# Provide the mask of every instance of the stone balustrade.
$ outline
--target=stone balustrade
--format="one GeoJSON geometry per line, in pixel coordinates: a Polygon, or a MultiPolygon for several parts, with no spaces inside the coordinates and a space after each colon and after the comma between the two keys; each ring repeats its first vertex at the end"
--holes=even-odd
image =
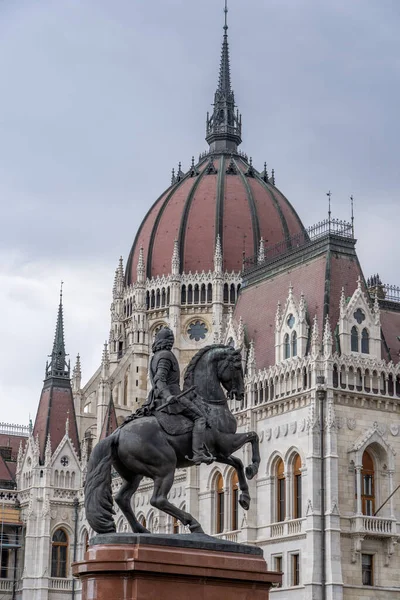
{"type": "Polygon", "coordinates": [[[213,537],[233,542],[238,542],[239,531],[234,531],[230,532],[226,532],[218,534],[215,534],[213,537]]]}
{"type": "Polygon", "coordinates": [[[286,537],[296,535],[303,533],[303,522],[305,521],[304,517],[299,519],[291,519],[289,520],[271,524],[270,527],[270,537],[273,538],[286,537]]]}
{"type": "Polygon", "coordinates": [[[378,395],[387,398],[400,398],[400,372],[399,365],[388,364],[384,361],[378,361],[371,358],[362,358],[349,356],[341,357],[334,356],[332,376],[332,387],[336,389],[367,394],[378,395]]]}
{"type": "Polygon", "coordinates": [[[64,578],[50,578],[49,582],[49,586],[51,590],[59,590],[68,591],[72,590],[72,579],[64,578]]]}
{"type": "Polygon", "coordinates": [[[351,533],[368,535],[381,537],[392,536],[396,534],[395,521],[394,519],[362,515],[357,515],[351,518],[351,533]]]}
{"type": "Polygon", "coordinates": [[[0,592],[12,592],[13,590],[13,583],[15,583],[11,580],[5,579],[0,579],[0,592]]]}

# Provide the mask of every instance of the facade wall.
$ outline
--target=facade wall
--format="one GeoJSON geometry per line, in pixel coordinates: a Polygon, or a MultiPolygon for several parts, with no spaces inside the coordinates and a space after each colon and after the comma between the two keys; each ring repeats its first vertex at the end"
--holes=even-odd
{"type": "MultiPolygon", "coordinates": [[[[246,393],[242,407],[231,401],[231,409],[236,417],[239,432],[256,431],[260,441],[261,465],[257,477],[248,482],[252,505],[248,511],[238,508],[236,528],[233,527],[233,469],[224,465],[201,466],[178,472],[168,499],[201,522],[206,533],[227,539],[260,546],[271,569],[275,568],[280,557],[283,573],[283,587],[272,590],[271,597],[281,600],[320,600],[322,575],[321,456],[321,410],[323,406],[326,583],[327,600],[366,598],[397,598],[400,558],[397,541],[400,536],[400,497],[398,492],[376,517],[361,515],[355,494],[356,482],[365,448],[374,459],[375,509],[383,502],[399,483],[400,463],[400,437],[399,368],[381,360],[379,343],[372,345],[368,356],[348,350],[340,355],[333,353],[333,336],[327,323],[320,334],[317,322],[312,325],[304,296],[296,297],[291,285],[285,305],[277,311],[275,330],[264,343],[274,341],[276,362],[267,369],[257,370],[253,342],[245,339],[245,323],[233,318],[231,298],[224,302],[224,283],[239,285],[240,277],[222,273],[217,270],[206,276],[213,283],[213,300],[208,304],[182,304],[180,294],[175,290],[169,307],[150,309],[124,317],[117,310],[132,293],[132,288],[118,293],[114,296],[110,341],[104,352],[101,366],[85,387],[76,384],[74,391],[79,431],[82,442],[82,457],[79,461],[67,433],[56,452],[47,452],[44,466],[39,464],[37,442],[31,436],[24,455],[19,457],[17,477],[25,533],[24,564],[19,593],[21,600],[53,600],[72,596],[72,579],[51,577],[51,538],[59,526],[68,533],[69,555],[75,551],[78,559],[83,556],[87,538],[93,535],[85,520],[82,489],[89,450],[84,433],[93,432],[92,444],[96,443],[111,395],[120,420],[143,402],[149,390],[148,367],[153,335],[165,323],[175,331],[176,351],[182,372],[196,351],[209,344],[224,341],[241,348],[246,369],[245,385],[246,393]],[[298,349],[285,360],[283,346],[291,313],[295,316],[298,349]],[[283,460],[285,500],[285,517],[280,521],[277,506],[278,483],[277,464],[283,460]],[[362,554],[374,555],[374,587],[362,585],[362,554]],[[295,514],[295,456],[300,456],[301,491],[300,513],[295,514]],[[203,339],[193,340],[188,336],[188,325],[196,321],[204,322],[207,331],[203,339]],[[218,492],[216,484],[219,473],[223,477],[224,513],[217,531],[218,492]],[[116,354],[113,343],[118,341],[120,323],[123,345],[122,357],[116,354]],[[299,581],[294,580],[294,555],[299,557],[299,581]],[[66,479],[66,469],[75,472],[74,482],[66,479]],[[75,541],[75,506],[78,501],[77,537],[75,541]],[[59,461],[66,456],[69,464],[64,468],[59,461]]],[[[133,500],[135,512],[153,532],[174,532],[174,521],[150,505],[152,482],[144,478],[133,500]]],[[[367,304],[359,285],[350,301],[341,299],[339,335],[347,336],[356,308],[364,310],[369,330],[376,331],[379,325],[379,310],[367,304]]],[[[128,524],[117,505],[115,520],[118,531],[128,531],[128,524]]],[[[246,465],[251,462],[251,448],[247,446],[235,453],[246,465]]],[[[142,295],[159,285],[155,280],[142,285],[142,295]]],[[[197,275],[185,277],[185,286],[200,281],[197,275]]],[[[113,493],[118,492],[121,482],[117,476],[113,481],[113,493]]],[[[168,281],[171,285],[182,276],[174,274],[168,281]]],[[[345,336],[343,344],[351,342],[345,336]]]]}

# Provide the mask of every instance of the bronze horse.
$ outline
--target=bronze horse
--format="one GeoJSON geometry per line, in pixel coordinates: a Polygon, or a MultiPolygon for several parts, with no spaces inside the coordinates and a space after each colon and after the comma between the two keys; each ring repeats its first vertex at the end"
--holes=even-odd
{"type": "MultiPolygon", "coordinates": [[[[167,434],[155,416],[145,416],[131,421],[97,444],[94,449],[89,460],[85,487],[85,506],[87,519],[93,530],[99,533],[111,533],[116,531],[113,515],[113,502],[111,484],[111,466],[115,468],[124,481],[117,494],[115,500],[135,533],[148,532],[138,521],[132,509],[131,500],[143,477],[150,477],[154,483],[151,505],[178,519],[193,532],[203,532],[201,525],[191,514],[177,508],[167,498],[173,484],[175,469],[194,466],[187,456],[191,454],[191,431],[174,436],[167,434]]],[[[217,462],[233,466],[238,476],[240,491],[239,503],[246,511],[250,507],[250,497],[246,479],[252,479],[258,471],[260,460],[258,435],[254,432],[236,433],[237,423],[228,406],[227,396],[231,399],[244,400],[244,379],[240,351],[227,346],[216,344],[201,349],[193,358],[187,368],[184,381],[184,390],[194,386],[208,413],[208,420],[212,426],[206,430],[206,446],[217,462]],[[252,443],[252,463],[244,469],[242,460],[232,455],[246,443],[252,443]],[[226,396],[222,387],[228,392],[226,396]]]]}

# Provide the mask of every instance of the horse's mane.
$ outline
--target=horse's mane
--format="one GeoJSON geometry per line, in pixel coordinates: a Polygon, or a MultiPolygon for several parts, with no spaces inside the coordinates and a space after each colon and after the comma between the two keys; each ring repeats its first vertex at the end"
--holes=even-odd
{"type": "Polygon", "coordinates": [[[227,348],[227,346],[223,344],[214,344],[205,347],[198,351],[193,357],[187,366],[184,378],[184,388],[188,388],[193,384],[194,372],[196,366],[200,360],[209,350],[214,349],[223,348],[227,348]]]}

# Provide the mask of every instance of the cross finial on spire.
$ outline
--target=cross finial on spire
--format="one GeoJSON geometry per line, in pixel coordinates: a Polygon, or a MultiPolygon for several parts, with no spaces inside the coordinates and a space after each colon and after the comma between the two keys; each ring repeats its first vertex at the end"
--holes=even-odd
{"type": "Polygon", "coordinates": [[[226,34],[228,27],[227,21],[228,9],[228,0],[225,0],[225,6],[224,10],[225,16],[225,22],[224,26],[225,34],[226,34]]]}
{"type": "Polygon", "coordinates": [[[46,363],[46,379],[50,377],[55,377],[65,379],[69,379],[70,375],[69,367],[66,361],[67,355],[65,351],[64,334],[63,312],[62,295],[62,290],[63,282],[61,282],[60,291],[60,299],[57,318],[55,334],[52,352],[50,356],[51,360],[46,363]]]}
{"type": "Polygon", "coordinates": [[[211,152],[226,151],[237,152],[237,147],[241,142],[241,117],[236,110],[234,94],[231,85],[228,37],[227,33],[228,29],[227,19],[228,7],[227,0],[225,0],[225,6],[224,11],[225,15],[224,26],[224,32],[220,64],[218,84],[214,97],[214,108],[212,116],[207,115],[206,135],[206,139],[210,146],[211,152]]]}
{"type": "Polygon", "coordinates": [[[332,196],[330,189],[326,195],[328,196],[328,218],[329,224],[331,221],[331,194],[332,196]]]}
{"type": "Polygon", "coordinates": [[[353,195],[350,196],[351,206],[351,219],[352,233],[354,239],[354,199],[353,195]]]}

